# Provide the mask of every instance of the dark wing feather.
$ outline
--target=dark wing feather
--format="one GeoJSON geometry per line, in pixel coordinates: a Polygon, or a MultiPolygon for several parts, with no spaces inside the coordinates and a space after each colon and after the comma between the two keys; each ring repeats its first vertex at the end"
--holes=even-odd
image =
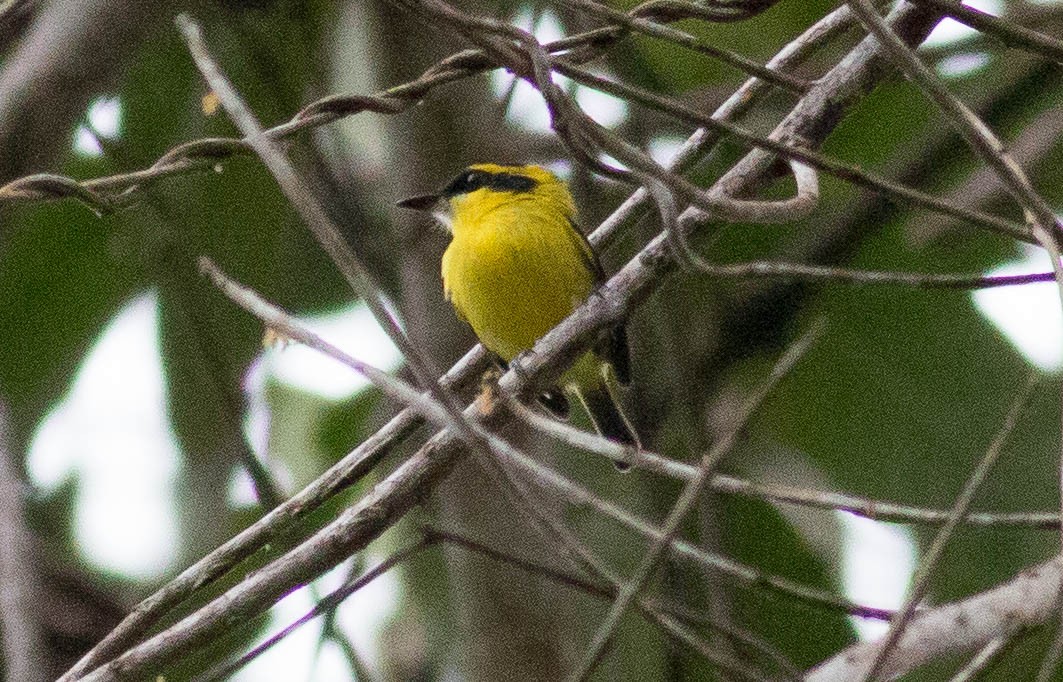
{"type": "Polygon", "coordinates": [[[600,356],[610,362],[616,374],[616,377],[620,384],[625,385],[629,384],[631,371],[630,364],[630,354],[625,325],[621,324],[612,328],[609,334],[596,345],[595,350],[600,356]]]}
{"type": "Polygon", "coordinates": [[[587,268],[593,272],[596,284],[602,284],[605,280],[605,274],[598,258],[587,238],[577,224],[570,219],[569,221],[571,229],[569,236],[574,242],[587,268]]]}
{"type": "MultiPolygon", "coordinates": [[[[610,330],[594,347],[595,353],[612,365],[618,380],[622,385],[627,385],[630,381],[630,356],[625,325],[621,323],[610,330]]],[[[606,279],[604,271],[597,256],[583,232],[574,222],[570,220],[571,233],[578,242],[579,251],[582,255],[587,266],[594,274],[595,284],[602,285],[606,279]]]]}

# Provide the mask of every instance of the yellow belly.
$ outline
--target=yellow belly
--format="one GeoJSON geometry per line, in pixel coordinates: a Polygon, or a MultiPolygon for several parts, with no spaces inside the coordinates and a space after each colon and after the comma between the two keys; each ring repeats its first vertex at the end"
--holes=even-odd
{"type": "Polygon", "coordinates": [[[516,212],[498,211],[482,219],[474,226],[454,225],[454,238],[443,256],[442,275],[447,295],[461,316],[466,319],[486,347],[507,361],[528,348],[572,311],[594,288],[594,277],[576,239],[565,231],[573,229],[565,218],[517,216],[516,212]]]}

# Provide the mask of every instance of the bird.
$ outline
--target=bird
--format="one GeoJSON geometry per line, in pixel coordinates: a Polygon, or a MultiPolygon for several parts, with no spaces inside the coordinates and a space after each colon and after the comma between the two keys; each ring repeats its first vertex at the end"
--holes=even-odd
{"type": "MultiPolygon", "coordinates": [[[[506,364],[533,347],[534,343],[573,311],[606,280],[599,259],[577,224],[576,205],[566,184],[549,170],[537,165],[504,165],[484,163],[469,166],[438,192],[397,201],[400,207],[431,213],[452,238],[442,257],[441,270],[444,292],[460,318],[468,323],[484,346],[506,364]]],[[[552,387],[539,397],[541,404],[561,419],[568,417],[568,402],[564,393],[575,394],[600,436],[640,448],[638,436],[617,403],[611,382],[629,383],[631,370],[625,325],[621,323],[605,331],[592,349],[578,359],[560,378],[561,391],[552,387]]]]}

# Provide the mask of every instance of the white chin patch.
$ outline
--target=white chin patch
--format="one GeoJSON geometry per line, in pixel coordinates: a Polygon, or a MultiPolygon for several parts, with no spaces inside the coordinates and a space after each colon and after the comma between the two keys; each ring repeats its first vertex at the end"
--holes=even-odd
{"type": "Polygon", "coordinates": [[[449,231],[452,231],[452,216],[449,210],[445,209],[437,209],[432,211],[432,215],[439,221],[441,225],[449,231]]]}

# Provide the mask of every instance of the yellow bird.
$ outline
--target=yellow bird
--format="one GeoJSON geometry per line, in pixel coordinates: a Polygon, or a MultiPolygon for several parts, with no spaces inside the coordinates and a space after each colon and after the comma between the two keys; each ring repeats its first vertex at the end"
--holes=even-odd
{"type": "MultiPolygon", "coordinates": [[[[577,227],[575,203],[565,184],[549,171],[536,165],[514,166],[476,164],[463,171],[439,193],[398,201],[400,207],[432,212],[453,237],[441,260],[444,291],[461,318],[468,322],[485,347],[507,362],[526,350],[575,309],[605,280],[603,271],[587,240],[577,227]]],[[[635,446],[639,441],[609,392],[610,369],[621,383],[628,383],[630,369],[625,328],[621,325],[607,332],[592,351],[579,358],[560,380],[565,389],[577,395],[601,435],[635,446]]],[[[555,390],[541,396],[542,403],[561,417],[568,413],[564,395],[555,390]]]]}

